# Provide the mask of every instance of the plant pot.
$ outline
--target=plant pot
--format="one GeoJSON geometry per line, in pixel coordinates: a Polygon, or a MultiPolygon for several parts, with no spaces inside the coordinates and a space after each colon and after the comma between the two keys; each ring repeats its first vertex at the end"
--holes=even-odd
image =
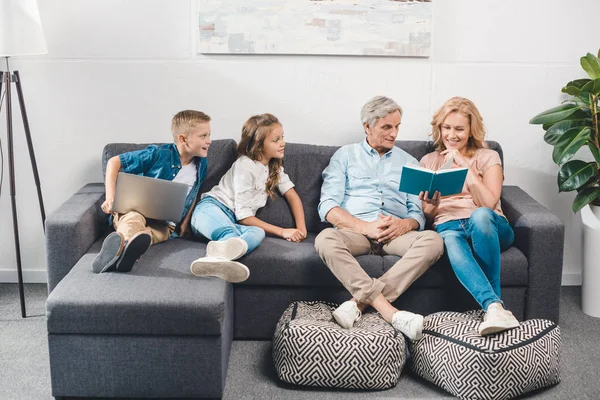
{"type": "Polygon", "coordinates": [[[582,279],[582,309],[584,313],[591,316],[600,318],[600,206],[591,205],[586,205],[581,211],[581,216],[583,224],[583,256],[582,279]]]}

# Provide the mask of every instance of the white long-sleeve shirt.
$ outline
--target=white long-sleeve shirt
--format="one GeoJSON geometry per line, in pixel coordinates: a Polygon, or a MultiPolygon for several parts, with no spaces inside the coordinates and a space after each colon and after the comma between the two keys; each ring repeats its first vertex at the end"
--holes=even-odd
{"type": "MultiPolygon", "coordinates": [[[[211,196],[226,206],[234,212],[237,221],[255,215],[258,209],[264,206],[267,200],[266,184],[269,173],[269,168],[258,161],[251,160],[248,156],[241,156],[234,162],[232,166],[221,179],[219,183],[208,192],[203,194],[202,197],[211,196]]],[[[281,167],[279,173],[279,182],[277,186],[278,191],[283,195],[294,186],[289,177],[281,167]]]]}

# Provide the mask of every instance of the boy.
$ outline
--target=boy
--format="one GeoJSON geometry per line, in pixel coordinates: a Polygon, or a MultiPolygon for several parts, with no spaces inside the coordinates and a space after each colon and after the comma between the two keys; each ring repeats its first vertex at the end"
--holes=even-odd
{"type": "Polygon", "coordinates": [[[126,272],[131,270],[135,262],[146,252],[150,245],[166,241],[174,231],[181,236],[188,235],[191,215],[197,200],[198,194],[207,172],[207,153],[211,143],[210,134],[210,117],[200,111],[186,110],[178,113],[173,117],[171,129],[173,136],[174,144],[150,145],[146,149],[124,153],[113,157],[107,162],[105,183],[106,199],[101,207],[103,212],[112,215],[113,225],[116,230],[107,236],[99,253],[92,263],[92,268],[95,273],[111,271],[126,272]],[[112,211],[118,172],[122,168],[123,172],[186,183],[189,187],[181,223],[177,225],[172,222],[147,219],[141,214],[133,211],[123,215],[112,211]]]}

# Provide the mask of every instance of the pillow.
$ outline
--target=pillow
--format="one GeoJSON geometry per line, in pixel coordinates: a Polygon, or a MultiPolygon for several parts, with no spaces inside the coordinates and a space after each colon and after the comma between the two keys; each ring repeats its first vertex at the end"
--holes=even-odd
{"type": "Polygon", "coordinates": [[[421,339],[410,343],[412,359],[410,367],[416,374],[463,399],[490,399],[498,400],[512,398],[521,394],[560,382],[560,352],[561,340],[559,326],[548,320],[536,319],[524,321],[516,328],[488,336],[479,336],[477,328],[483,320],[483,310],[464,313],[450,312],[435,313],[425,317],[423,335],[421,339]]]}
{"type": "Polygon", "coordinates": [[[406,360],[406,347],[404,336],[399,333],[377,313],[365,313],[350,330],[338,326],[331,314],[337,308],[336,304],[317,302],[295,302],[288,307],[281,317],[277,325],[273,340],[273,359],[279,379],[292,384],[314,386],[356,389],[387,389],[396,385],[406,360]]]}

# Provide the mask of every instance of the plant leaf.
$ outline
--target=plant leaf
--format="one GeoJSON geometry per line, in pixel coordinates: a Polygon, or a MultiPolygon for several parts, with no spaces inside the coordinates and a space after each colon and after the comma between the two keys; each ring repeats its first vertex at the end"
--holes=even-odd
{"type": "Polygon", "coordinates": [[[560,169],[558,175],[558,180],[559,192],[562,192],[575,190],[585,185],[591,178],[595,176],[596,168],[592,162],[592,164],[579,160],[571,160],[563,165],[560,169]]]}
{"type": "Polygon", "coordinates": [[[600,187],[590,187],[584,189],[577,194],[573,202],[572,207],[572,212],[577,212],[581,210],[584,206],[590,203],[596,199],[600,196],[600,187]]]}
{"type": "Polygon", "coordinates": [[[588,142],[588,146],[597,164],[600,166],[600,149],[592,142],[588,142]]]}
{"type": "Polygon", "coordinates": [[[553,123],[557,122],[566,118],[581,108],[575,104],[571,103],[567,103],[547,110],[539,114],[532,118],[529,122],[531,124],[542,124],[553,123]]]}
{"type": "Polygon", "coordinates": [[[591,53],[587,53],[587,56],[581,57],[580,62],[582,67],[588,74],[591,79],[596,79],[600,78],[600,59],[591,53]]]}
{"type": "Polygon", "coordinates": [[[589,139],[591,130],[589,127],[574,127],[565,132],[558,141],[554,147],[552,156],[555,163],[561,165],[570,159],[589,139]]]}
{"type": "Polygon", "coordinates": [[[591,81],[590,79],[576,79],[578,80],[571,81],[566,84],[565,87],[563,87],[561,91],[568,94],[575,96],[579,95],[580,92],[582,87],[587,83],[591,81]]]}
{"type": "Polygon", "coordinates": [[[598,78],[585,84],[581,89],[579,94],[580,98],[585,99],[586,99],[589,104],[589,98],[590,94],[596,95],[600,94],[600,78],[598,78]]]}
{"type": "Polygon", "coordinates": [[[570,129],[574,127],[583,126],[592,126],[592,119],[579,119],[577,120],[566,120],[560,121],[550,126],[547,130],[544,136],[544,141],[549,144],[555,145],[563,134],[570,129]]]}

